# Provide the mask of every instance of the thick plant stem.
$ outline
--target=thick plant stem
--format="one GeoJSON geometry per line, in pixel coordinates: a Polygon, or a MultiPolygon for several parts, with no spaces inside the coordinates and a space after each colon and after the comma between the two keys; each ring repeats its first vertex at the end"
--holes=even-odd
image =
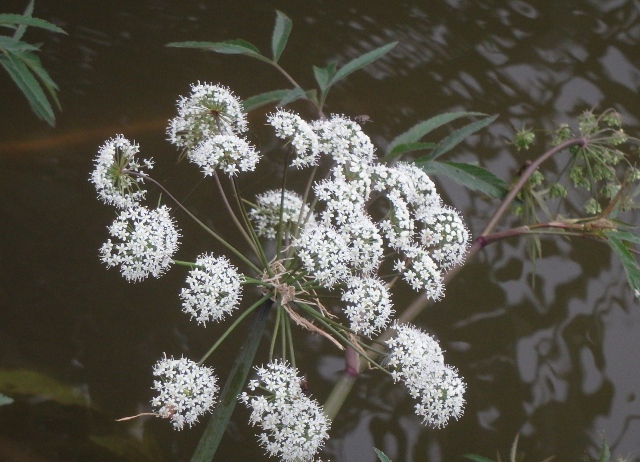
{"type": "MultiPolygon", "coordinates": [[[[470,247],[464,263],[454,268],[443,276],[443,280],[445,284],[449,281],[461,270],[465,263],[471,260],[477,252],[496,239],[491,239],[489,236],[510,205],[531,175],[546,160],[555,154],[573,146],[585,147],[588,141],[585,137],[568,140],[547,151],[530,164],[521,175],[518,181],[512,188],[492,217],[482,233],[473,243],[470,247]]],[[[367,361],[360,361],[359,366],[347,353],[345,360],[346,366],[342,375],[335,385],[325,405],[325,413],[331,418],[335,418],[355,383],[358,374],[366,367],[367,361]]],[[[429,304],[430,300],[424,293],[418,296],[402,313],[398,318],[398,323],[406,323],[411,321],[429,304]]],[[[394,330],[390,328],[382,333],[376,340],[383,342],[394,336],[394,330]]],[[[518,234],[526,234],[524,227],[513,233],[506,233],[505,238],[518,234]]]]}
{"type": "Polygon", "coordinates": [[[251,327],[244,343],[229,374],[217,404],[190,462],[210,462],[213,458],[237,402],[237,397],[245,384],[266,325],[273,302],[267,299],[255,312],[251,327]]]}

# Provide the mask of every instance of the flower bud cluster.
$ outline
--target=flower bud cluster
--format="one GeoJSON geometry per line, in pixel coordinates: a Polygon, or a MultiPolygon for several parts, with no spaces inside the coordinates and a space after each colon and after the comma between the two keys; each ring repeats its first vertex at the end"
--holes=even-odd
{"type": "Polygon", "coordinates": [[[436,427],[444,427],[451,417],[457,419],[462,415],[465,401],[463,397],[465,386],[458,374],[456,369],[445,364],[442,351],[436,340],[421,330],[408,324],[396,324],[394,327],[397,332],[397,336],[386,341],[391,350],[387,363],[393,370],[392,374],[394,381],[402,381],[408,389],[411,396],[419,401],[415,407],[416,413],[423,418],[423,423],[436,427]]]}

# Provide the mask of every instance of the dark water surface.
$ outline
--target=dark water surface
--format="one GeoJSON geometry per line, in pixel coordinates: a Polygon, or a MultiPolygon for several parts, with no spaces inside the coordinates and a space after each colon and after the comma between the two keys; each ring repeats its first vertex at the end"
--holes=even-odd
{"type": "MultiPolygon", "coordinates": [[[[114,211],[98,202],[87,180],[98,145],[118,132],[137,141],[158,164],[153,173],[209,223],[225,233],[226,221],[212,183],[202,181],[193,167],[175,164],[176,152],[164,139],[166,120],[174,115],[175,99],[197,80],[227,84],[242,98],[287,85],[285,80],[264,64],[246,58],[164,48],[170,41],[245,38],[267,52],[276,8],[288,14],[295,26],[281,64],[305,86],[312,86],[311,64],[342,63],[383,44],[398,40],[400,44],[381,61],[336,87],[327,104],[328,112],[371,116],[365,130],[380,147],[415,123],[444,111],[469,110],[501,115],[491,127],[449,155],[452,160],[477,161],[508,181],[531,154],[516,154],[506,141],[522,125],[545,128],[571,119],[585,109],[613,107],[624,115],[628,132],[638,136],[640,97],[640,1],[465,1],[397,2],[383,1],[299,2],[254,0],[218,2],[121,1],[78,2],[40,0],[34,14],[66,29],[68,36],[29,30],[25,39],[44,43],[43,63],[60,87],[63,109],[55,130],[36,120],[6,74],[0,74],[0,371],[29,370],[43,375],[24,379],[32,388],[9,389],[4,374],[0,383],[17,402],[0,408],[0,461],[189,460],[204,425],[176,433],[160,418],[116,424],[113,419],[149,410],[151,367],[163,353],[199,359],[228,324],[199,327],[180,311],[178,295],[185,273],[177,267],[160,279],[132,285],[100,265],[97,255],[114,211]],[[65,385],[43,397],[44,375],[65,385]],[[152,459],[132,456],[136,445],[153,454],[152,459]]],[[[538,261],[535,289],[523,240],[494,244],[468,264],[448,286],[445,299],[422,314],[417,322],[441,339],[448,362],[457,366],[468,384],[466,415],[443,430],[424,429],[413,412],[413,402],[403,388],[372,372],[360,380],[335,422],[323,459],[354,462],[374,462],[373,445],[397,461],[460,461],[465,453],[506,456],[513,437],[520,431],[520,446],[534,462],[555,453],[560,461],[577,461],[585,454],[594,455],[603,434],[616,455],[640,454],[640,307],[625,282],[624,270],[605,247],[586,242],[544,241],[545,257],[538,261]]],[[[313,394],[323,402],[343,367],[342,358],[325,341],[300,335],[300,360],[313,394]]],[[[264,460],[244,409],[237,409],[216,460],[264,460]]],[[[447,201],[461,210],[473,234],[479,234],[496,204],[444,180],[438,183],[447,201]]],[[[204,250],[222,252],[183,216],[176,215],[185,236],[178,258],[191,259],[204,250]]],[[[222,378],[242,339],[238,334],[211,361],[222,378]]],[[[270,186],[269,169],[242,184],[249,196],[270,186]]],[[[27,2],[4,1],[1,12],[20,12],[27,2]]],[[[409,291],[394,299],[398,311],[414,297],[409,291]]],[[[264,124],[263,112],[249,118],[254,128],[264,124]]],[[[266,131],[257,144],[271,142],[266,131]]]]}

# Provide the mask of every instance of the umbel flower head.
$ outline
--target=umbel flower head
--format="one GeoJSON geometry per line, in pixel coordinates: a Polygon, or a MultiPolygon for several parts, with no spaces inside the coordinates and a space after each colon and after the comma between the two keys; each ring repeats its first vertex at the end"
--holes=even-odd
{"type": "Polygon", "coordinates": [[[243,133],[247,128],[246,116],[243,110],[240,100],[233,94],[229,88],[220,85],[202,84],[198,83],[191,86],[191,94],[187,97],[181,97],[178,103],[178,116],[171,120],[167,131],[170,142],[179,147],[190,151],[203,141],[212,136],[223,134],[229,135],[243,133]]]}
{"type": "Polygon", "coordinates": [[[95,168],[91,175],[90,180],[95,186],[100,200],[107,204],[122,208],[129,207],[144,199],[146,191],[140,188],[143,178],[129,172],[142,173],[143,166],[149,169],[153,168],[153,161],[144,159],[140,162],[135,156],[139,151],[139,146],[131,142],[122,135],[117,135],[105,142],[100,148],[97,156],[94,160],[95,168]]]}
{"type": "Polygon", "coordinates": [[[319,152],[319,145],[317,136],[309,124],[303,120],[300,116],[290,111],[280,109],[274,114],[268,115],[268,123],[273,126],[277,137],[288,140],[294,149],[297,156],[292,160],[291,165],[296,168],[301,168],[314,165],[317,165],[317,159],[319,152]]]}
{"type": "Polygon", "coordinates": [[[163,274],[172,262],[172,257],[177,250],[180,234],[174,223],[167,206],[162,206],[156,209],[152,210],[140,205],[135,205],[122,211],[113,223],[108,229],[111,236],[120,242],[112,242],[110,238],[100,249],[101,260],[109,267],[120,265],[121,274],[129,281],[137,282],[146,278],[150,274],[157,278],[163,274]]]}
{"type": "Polygon", "coordinates": [[[386,344],[391,350],[387,363],[393,370],[392,374],[394,381],[402,381],[408,389],[411,396],[419,401],[415,407],[417,414],[423,418],[423,423],[436,427],[444,427],[451,417],[458,418],[462,415],[465,401],[463,397],[465,386],[458,374],[456,369],[445,364],[441,348],[433,337],[415,327],[408,324],[396,324],[394,327],[397,332],[397,336],[388,340],[386,344]]]}
{"type": "Polygon", "coordinates": [[[284,235],[290,233],[300,220],[302,225],[304,222],[315,223],[315,217],[306,204],[303,204],[302,198],[296,192],[285,190],[270,190],[256,197],[256,207],[249,212],[249,216],[254,224],[257,235],[271,239],[275,239],[278,232],[278,228],[282,222],[284,235]]]}
{"type": "Polygon", "coordinates": [[[230,176],[234,176],[239,172],[253,171],[260,158],[254,147],[248,143],[245,139],[234,134],[222,134],[209,137],[197,145],[193,150],[188,153],[188,159],[202,168],[202,171],[205,176],[212,176],[215,169],[220,169],[230,176]]]}
{"type": "Polygon", "coordinates": [[[252,425],[260,425],[264,431],[259,438],[261,445],[270,456],[279,455],[282,461],[310,461],[328,438],[330,423],[318,402],[305,394],[300,385],[302,379],[295,368],[289,366],[287,362],[277,360],[257,369],[259,380],[251,380],[248,387],[252,391],[261,388],[267,391],[267,396],[251,396],[244,392],[239,396],[240,402],[253,409],[249,420],[252,425]]]}
{"type": "Polygon", "coordinates": [[[350,321],[350,328],[356,332],[370,338],[374,334],[378,333],[387,326],[393,313],[392,304],[388,290],[384,283],[378,279],[373,277],[352,277],[346,282],[347,287],[342,296],[342,300],[348,303],[345,309],[345,313],[350,321]]]}
{"type": "Polygon", "coordinates": [[[219,389],[216,378],[212,369],[198,364],[186,358],[174,359],[165,357],[154,365],[153,374],[159,379],[154,381],[154,388],[159,394],[152,399],[151,403],[160,417],[165,418],[170,418],[175,429],[179,430],[183,429],[185,422],[191,426],[198,421],[198,416],[211,411],[215,403],[219,389]]]}
{"type": "Polygon", "coordinates": [[[204,324],[208,321],[221,321],[226,314],[230,314],[239,304],[241,300],[241,284],[244,278],[230,262],[226,257],[215,258],[211,255],[203,254],[197,258],[195,263],[196,267],[189,272],[186,281],[189,287],[182,289],[180,296],[183,302],[183,311],[189,314],[200,323],[204,324]]]}

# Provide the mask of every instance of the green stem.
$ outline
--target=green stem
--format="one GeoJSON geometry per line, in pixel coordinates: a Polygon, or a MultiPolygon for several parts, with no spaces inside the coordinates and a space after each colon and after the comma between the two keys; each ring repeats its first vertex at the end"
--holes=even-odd
{"type": "Polygon", "coordinates": [[[267,301],[270,297],[270,295],[266,295],[257,302],[255,303],[249,308],[243,312],[216,342],[209,350],[200,360],[197,364],[202,364],[217,348],[226,338],[240,323],[247,316],[252,312],[259,306],[267,301]]]}
{"type": "Polygon", "coordinates": [[[157,181],[147,175],[132,171],[127,171],[127,173],[138,176],[153,183],[165,193],[169,198],[175,202],[178,207],[182,210],[193,220],[209,234],[226,247],[258,274],[262,273],[258,268],[239,251],[227,242],[220,236],[208,227],[192,213],[179,201],[162,185],[157,181]]]}
{"type": "Polygon", "coordinates": [[[256,243],[251,239],[237,218],[226,196],[226,194],[219,178],[216,171],[213,176],[223,201],[228,212],[232,220],[246,241],[252,249],[257,256],[259,253],[256,247],[256,243]]]}

